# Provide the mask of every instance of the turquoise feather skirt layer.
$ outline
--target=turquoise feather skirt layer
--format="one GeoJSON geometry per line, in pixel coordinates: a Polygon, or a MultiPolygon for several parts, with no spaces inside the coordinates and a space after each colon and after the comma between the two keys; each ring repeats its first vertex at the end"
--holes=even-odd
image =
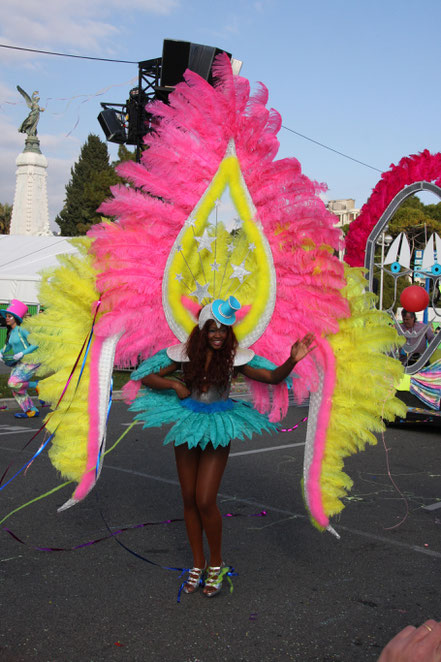
{"type": "MultiPolygon", "coordinates": [[[[277,431],[277,427],[248,403],[230,399],[207,404],[196,401],[191,398],[180,400],[174,391],[157,391],[150,389],[143,389],[130,407],[130,411],[138,412],[134,419],[144,422],[143,429],[173,424],[164,440],[164,445],[171,443],[176,446],[187,444],[189,448],[199,447],[205,449],[208,444],[212,444],[214,448],[227,445],[234,439],[245,440],[255,434],[277,431]]],[[[162,350],[142,363],[132,375],[131,379],[138,380],[173,363],[166,355],[166,351],[162,350]]],[[[261,360],[272,366],[266,359],[261,360]]],[[[252,361],[256,363],[256,356],[252,361]]]]}
{"type": "Polygon", "coordinates": [[[189,448],[199,447],[205,449],[210,442],[214,448],[228,445],[232,439],[240,439],[251,438],[254,433],[273,432],[277,430],[276,426],[249,404],[241,401],[227,400],[200,407],[201,403],[188,398],[181,401],[174,392],[162,391],[153,391],[149,389],[142,392],[130,407],[131,412],[139,412],[134,418],[143,422],[143,428],[159,427],[163,425],[174,424],[164,439],[164,445],[172,443],[176,446],[183,444],[187,444],[189,448]]]}

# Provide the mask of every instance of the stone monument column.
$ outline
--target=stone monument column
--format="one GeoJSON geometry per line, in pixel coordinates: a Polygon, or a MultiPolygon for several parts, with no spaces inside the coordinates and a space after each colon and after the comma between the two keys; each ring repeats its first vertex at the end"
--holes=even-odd
{"type": "Polygon", "coordinates": [[[53,234],[50,230],[49,221],[47,191],[47,160],[40,150],[40,144],[37,135],[37,126],[40,114],[44,109],[38,105],[39,99],[38,92],[33,92],[31,98],[20,86],[16,87],[25,100],[31,111],[19,127],[19,132],[27,134],[24,151],[16,158],[17,169],[16,174],[16,186],[10,228],[10,235],[28,235],[49,236],[53,234]]]}
{"type": "Polygon", "coordinates": [[[40,152],[38,137],[27,137],[25,144],[25,150],[17,156],[16,186],[10,228],[10,234],[48,236],[54,234],[50,231],[47,192],[47,158],[40,152]]]}

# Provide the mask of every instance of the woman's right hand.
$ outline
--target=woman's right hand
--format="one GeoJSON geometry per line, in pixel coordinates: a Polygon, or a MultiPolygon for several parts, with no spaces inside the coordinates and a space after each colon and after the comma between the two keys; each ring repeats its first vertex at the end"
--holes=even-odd
{"type": "Polygon", "coordinates": [[[182,382],[173,380],[173,387],[179,399],[183,400],[184,399],[190,396],[191,393],[187,386],[182,382]]]}

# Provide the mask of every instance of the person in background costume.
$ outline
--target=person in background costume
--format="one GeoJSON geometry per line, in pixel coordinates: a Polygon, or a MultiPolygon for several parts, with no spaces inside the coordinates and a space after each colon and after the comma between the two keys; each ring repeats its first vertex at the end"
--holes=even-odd
{"type": "MultiPolygon", "coordinates": [[[[216,503],[218,491],[228,458],[231,439],[237,436],[239,431],[251,436],[253,432],[276,429],[265,416],[243,402],[234,402],[228,397],[232,378],[238,372],[253,380],[268,384],[278,384],[288,377],[295,365],[313,349],[314,336],[310,333],[292,345],[289,358],[281,365],[272,369],[253,367],[249,364],[255,354],[250,350],[240,349],[232,327],[241,304],[231,295],[227,301],[219,299],[201,309],[198,322],[186,343],[167,349],[170,364],[142,378],[142,383],[150,389],[161,391],[175,390],[175,405],[165,403],[156,407],[149,392],[132,406],[132,410],[144,412],[135,417],[145,422],[144,428],[160,424],[161,413],[165,414],[163,422],[176,421],[164,443],[173,442],[178,473],[184,505],[184,515],[187,532],[193,556],[193,564],[183,588],[186,593],[194,593],[205,579],[203,593],[208,597],[214,596],[221,590],[222,578],[228,569],[223,563],[221,550],[222,518],[216,503]],[[220,425],[208,430],[202,418],[218,417],[220,425]],[[203,531],[206,535],[210,553],[208,568],[203,545],[203,531]],[[184,381],[168,378],[181,367],[184,381]]],[[[135,380],[151,365],[151,359],[147,359],[132,375],[135,380]]]]}
{"type": "Polygon", "coordinates": [[[36,388],[37,382],[31,380],[39,365],[38,363],[27,363],[21,362],[24,356],[35,351],[38,347],[29,343],[28,339],[29,331],[20,328],[22,321],[28,310],[27,306],[19,300],[13,299],[8,308],[0,310],[0,314],[6,319],[6,323],[10,330],[9,337],[0,353],[0,357],[7,365],[12,367],[11,373],[8,383],[14,397],[22,411],[15,414],[15,418],[31,418],[39,416],[39,410],[35,407],[31,398],[27,392],[28,388],[36,388]]]}
{"type": "MultiPolygon", "coordinates": [[[[5,344],[8,340],[11,329],[7,326],[6,321],[4,317],[0,315],[0,329],[5,327],[6,331],[5,344]]],[[[8,408],[6,404],[0,404],[0,411],[6,410],[8,408]]]]}
{"type": "Polygon", "coordinates": [[[401,349],[400,359],[403,363],[411,365],[417,361],[421,354],[423,354],[429,342],[434,338],[434,333],[430,325],[427,325],[417,321],[415,312],[406,311],[403,307],[402,312],[402,322],[400,325],[406,337],[406,346],[401,349]]]}

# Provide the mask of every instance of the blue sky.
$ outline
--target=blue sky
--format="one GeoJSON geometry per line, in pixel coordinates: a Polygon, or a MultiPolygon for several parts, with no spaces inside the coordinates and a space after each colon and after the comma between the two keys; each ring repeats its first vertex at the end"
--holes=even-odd
{"type": "MultiPolygon", "coordinates": [[[[244,62],[241,73],[254,85],[259,80],[269,88],[270,104],[282,114],[283,125],[383,171],[402,157],[427,148],[434,153],[440,150],[441,89],[438,72],[441,60],[441,41],[439,35],[441,8],[440,0],[426,0],[418,5],[408,0],[319,0],[309,3],[292,0],[226,0],[212,3],[198,0],[56,0],[3,0],[0,9],[0,44],[106,58],[137,61],[161,56],[163,40],[169,38],[222,47],[244,62]]],[[[138,66],[34,54],[0,48],[0,202],[13,202],[15,183],[15,159],[24,146],[24,135],[16,131],[28,110],[16,89],[17,83],[29,93],[39,89],[42,106],[47,107],[40,120],[39,133],[42,150],[48,160],[48,189],[51,220],[61,210],[71,167],[90,131],[105,139],[96,118],[101,109],[100,101],[123,103],[136,79],[138,66]]],[[[328,199],[353,197],[361,207],[380,177],[380,172],[349,160],[281,128],[279,157],[296,156],[308,177],[328,184],[328,199]]],[[[113,157],[117,147],[108,144],[113,157]]]]}

